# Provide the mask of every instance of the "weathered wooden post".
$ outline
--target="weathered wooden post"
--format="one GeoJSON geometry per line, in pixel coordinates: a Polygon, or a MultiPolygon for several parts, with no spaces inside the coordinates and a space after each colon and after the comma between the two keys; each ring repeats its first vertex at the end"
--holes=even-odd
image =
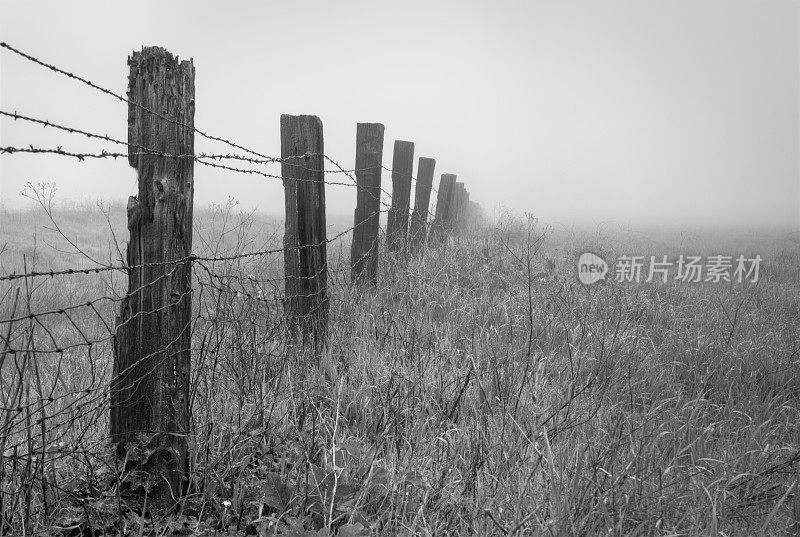
{"type": "Polygon", "coordinates": [[[160,507],[170,507],[186,490],[188,467],[187,437],[190,423],[189,388],[192,306],[191,273],[193,197],[193,158],[178,158],[162,155],[194,155],[195,71],[192,61],[180,61],[162,47],[147,47],[129,57],[128,121],[129,162],[138,172],[138,195],[129,198],[127,211],[130,239],[127,247],[128,293],[123,300],[116,326],[113,373],[110,388],[110,429],[120,457],[124,456],[127,443],[136,444],[145,437],[144,451],[150,455],[144,460],[136,461],[138,469],[148,471],[153,485],[147,499],[160,507]],[[162,154],[141,154],[140,147],[153,148],[162,154]]]}
{"type": "Polygon", "coordinates": [[[466,193],[466,189],[464,183],[456,182],[453,192],[453,199],[449,216],[449,223],[451,230],[458,233],[461,229],[463,221],[462,219],[463,215],[463,205],[466,193]]]}
{"type": "Polygon", "coordinates": [[[377,281],[381,180],[384,128],[383,124],[371,123],[357,123],[356,157],[357,205],[355,209],[353,239],[351,250],[351,275],[353,282],[376,285],[377,281]]]}
{"type": "Polygon", "coordinates": [[[413,212],[411,218],[409,235],[410,247],[413,252],[417,252],[425,241],[426,231],[431,189],[436,161],[432,158],[420,157],[418,165],[417,180],[415,191],[415,203],[413,212]]]}
{"type": "Polygon", "coordinates": [[[451,200],[448,211],[447,218],[447,222],[446,226],[451,233],[456,231],[458,229],[459,221],[459,212],[462,193],[464,189],[464,184],[460,182],[456,181],[451,192],[451,200]]]}
{"type": "Polygon", "coordinates": [[[466,227],[471,224],[472,219],[471,215],[470,206],[470,195],[469,190],[465,191],[464,199],[462,205],[462,226],[466,227]]]}
{"type": "Polygon", "coordinates": [[[391,207],[388,214],[387,227],[387,242],[389,250],[395,252],[405,250],[407,245],[411,185],[413,173],[414,144],[411,142],[396,140],[394,146],[392,169],[392,194],[391,207]]]}
{"type": "Polygon", "coordinates": [[[447,229],[448,223],[450,205],[452,200],[452,193],[456,180],[456,175],[452,174],[443,174],[440,179],[439,187],[437,195],[437,199],[436,212],[433,227],[433,232],[437,240],[444,240],[447,229]]]}
{"type": "Polygon", "coordinates": [[[285,311],[290,332],[294,337],[313,344],[317,348],[322,347],[326,335],[329,306],[327,287],[326,222],[325,205],[323,125],[318,117],[307,115],[282,115],[280,121],[282,172],[285,195],[285,233],[284,237],[285,311]]]}

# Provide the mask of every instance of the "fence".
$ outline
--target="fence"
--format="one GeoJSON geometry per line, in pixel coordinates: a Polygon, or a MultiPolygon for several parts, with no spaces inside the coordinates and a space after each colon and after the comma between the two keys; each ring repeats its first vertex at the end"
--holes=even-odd
{"type": "MultiPolygon", "coordinates": [[[[49,500],[67,494],[55,474],[59,460],[80,458],[96,451],[106,437],[107,424],[117,455],[127,466],[148,476],[150,500],[165,507],[186,493],[191,434],[200,446],[203,433],[193,426],[192,406],[198,399],[215,397],[213,384],[200,383],[200,375],[223,347],[237,348],[242,331],[250,331],[248,342],[268,348],[279,342],[316,356],[326,345],[332,289],[353,287],[367,293],[379,282],[380,215],[387,212],[386,249],[399,259],[417,256],[454,234],[463,233],[481,212],[455,174],[442,174],[438,190],[432,188],[436,160],[420,156],[416,178],[413,174],[414,143],[396,140],[391,168],[383,167],[384,125],[359,122],[356,135],[355,168],[346,169],[324,152],[323,123],[315,116],[281,116],[281,157],[268,156],[233,141],[197,129],[194,124],[194,66],[155,46],[131,55],[127,97],[3,43],[1,48],[125,103],[128,108],[128,141],[2,109],[2,116],[125,148],[124,152],[83,153],[62,148],[0,147],[3,157],[19,153],[56,155],[86,162],[94,159],[125,158],[138,171],[138,193],[129,200],[127,214],[130,237],[122,263],[99,263],[60,270],[36,270],[25,265],[23,272],[0,274],[0,340],[0,389],[3,399],[0,414],[0,487],[0,536],[31,517],[32,494],[39,494],[46,514],[49,500]],[[282,247],[208,255],[193,252],[194,164],[283,182],[285,197],[285,231],[282,247]],[[354,187],[357,199],[353,226],[333,237],[326,236],[325,187],[354,187]],[[331,270],[328,246],[351,235],[349,263],[331,270]],[[206,154],[193,151],[196,136],[229,146],[235,153],[206,154]],[[73,300],[55,295],[66,277],[87,282],[73,300]],[[283,273],[264,277],[266,259],[283,254],[283,273]],[[42,285],[53,290],[52,301],[38,308],[35,294],[42,285]],[[85,288],[96,289],[97,277],[108,287],[108,293],[95,297],[85,288]],[[382,186],[382,171],[391,173],[391,195],[382,186]],[[262,165],[281,164],[281,175],[267,173],[262,165]],[[429,217],[430,193],[436,194],[435,212],[429,217]]],[[[242,352],[242,368],[252,367],[242,352]]]]}

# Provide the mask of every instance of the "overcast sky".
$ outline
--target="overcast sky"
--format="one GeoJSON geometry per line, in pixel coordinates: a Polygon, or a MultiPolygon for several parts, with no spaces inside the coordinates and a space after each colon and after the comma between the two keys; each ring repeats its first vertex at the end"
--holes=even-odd
{"type": "MultiPolygon", "coordinates": [[[[279,118],[282,113],[318,115],[323,120],[326,152],[347,168],[354,167],[356,122],[382,122],[385,126],[384,164],[390,166],[394,139],[415,141],[417,156],[436,158],[436,185],[442,173],[454,173],[467,184],[472,198],[490,210],[501,205],[559,222],[590,220],[634,222],[783,224],[800,229],[800,2],[775,0],[610,0],[497,2],[493,1],[293,2],[160,2],[141,0],[135,3],[2,1],[0,40],[122,94],[126,88],[128,54],[144,45],[160,45],[183,58],[193,58],[196,71],[196,127],[271,155],[280,155],[279,118]]],[[[125,104],[0,49],[0,108],[125,139],[127,111],[125,104]]],[[[125,160],[79,162],[56,156],[0,155],[0,203],[12,208],[24,204],[19,192],[26,182],[57,182],[60,199],[124,199],[135,192],[135,173],[125,160]]],[[[283,210],[283,190],[279,181],[221,173],[195,165],[196,205],[232,198],[275,214],[283,210]]],[[[88,151],[125,151],[119,147],[2,118],[0,145],[50,147],[88,151]]],[[[347,213],[354,209],[354,189],[328,186],[328,212],[347,213]]],[[[231,149],[197,137],[196,152],[225,153],[231,149]]],[[[383,173],[384,188],[391,190],[389,174],[383,173]]]]}

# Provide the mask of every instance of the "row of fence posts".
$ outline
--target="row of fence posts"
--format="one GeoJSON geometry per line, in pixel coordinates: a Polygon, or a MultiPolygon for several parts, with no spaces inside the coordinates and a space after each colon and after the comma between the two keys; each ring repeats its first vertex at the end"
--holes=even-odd
{"type": "MultiPolygon", "coordinates": [[[[128,200],[129,242],[127,248],[129,286],[116,323],[114,370],[111,386],[111,434],[121,457],[128,443],[138,441],[142,433],[149,435],[147,470],[158,477],[150,499],[165,506],[185,492],[188,464],[187,437],[190,423],[189,384],[192,308],[191,256],[194,179],[192,158],[171,158],[163,155],[194,155],[194,67],[192,61],[181,61],[160,47],[147,47],[129,57],[128,120],[129,164],[138,171],[138,194],[128,200]],[[155,152],[137,151],[133,148],[155,148],[155,152]]],[[[323,347],[327,330],[328,308],[324,158],[323,128],[319,117],[283,115],[280,121],[282,174],[285,193],[285,234],[284,238],[285,316],[293,339],[317,349],[323,347]]],[[[419,253],[426,242],[440,242],[463,223],[474,206],[464,185],[452,174],[441,175],[432,230],[427,229],[429,203],[436,162],[433,158],[420,157],[417,172],[414,208],[409,207],[413,175],[414,143],[396,140],[393,148],[391,207],[388,214],[387,249],[399,255],[419,253]]],[[[358,286],[377,285],[384,125],[375,123],[358,123],[356,135],[355,175],[357,195],[351,252],[351,279],[358,286]]]]}

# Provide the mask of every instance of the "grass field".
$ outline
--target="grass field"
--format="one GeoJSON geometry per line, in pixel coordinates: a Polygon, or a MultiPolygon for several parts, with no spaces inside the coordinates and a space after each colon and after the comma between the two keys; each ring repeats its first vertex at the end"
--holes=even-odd
{"type": "MultiPolygon", "coordinates": [[[[180,511],[165,518],[142,516],[142,506],[129,503],[115,483],[127,477],[107,447],[107,386],[111,361],[108,323],[112,326],[125,276],[116,272],[0,283],[0,318],[67,307],[108,295],[95,309],[76,309],[69,319],[54,313],[39,325],[23,320],[1,326],[7,347],[25,343],[28,352],[2,355],[3,448],[0,534],[83,535],[109,533],[233,535],[796,535],[800,530],[800,235],[794,231],[715,231],[547,228],[530,218],[502,215],[410,260],[382,255],[378,289],[365,293],[347,284],[348,239],[329,245],[331,312],[328,347],[318,359],[286,343],[278,302],[264,298],[281,292],[279,284],[253,286],[281,274],[282,254],[215,266],[233,285],[225,288],[211,280],[196,288],[192,391],[191,486],[180,511]],[[578,283],[575,256],[585,250],[611,260],[621,255],[759,254],[764,258],[758,283],[578,283]],[[54,344],[65,352],[47,353],[54,344]]],[[[66,236],[96,262],[118,264],[117,246],[127,239],[123,206],[110,205],[107,214],[91,204],[55,209],[52,217],[64,234],[55,233],[44,210],[0,211],[0,273],[94,265],[65,240],[66,236]]],[[[202,254],[256,250],[281,243],[281,222],[223,207],[195,211],[195,251],[202,254]]],[[[331,227],[346,229],[345,219],[331,227]]]]}

